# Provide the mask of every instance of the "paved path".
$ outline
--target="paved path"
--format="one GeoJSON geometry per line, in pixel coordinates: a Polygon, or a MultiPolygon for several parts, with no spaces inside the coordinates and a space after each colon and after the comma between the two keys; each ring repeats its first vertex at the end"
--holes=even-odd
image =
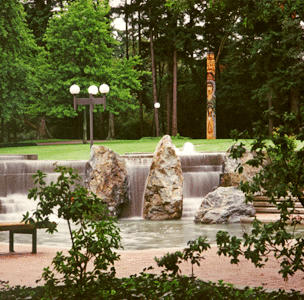
{"type": "MultiPolygon", "coordinates": [[[[200,267],[195,267],[194,272],[196,276],[206,281],[210,280],[213,281],[223,280],[234,284],[237,286],[262,286],[269,289],[277,289],[279,288],[288,290],[292,289],[304,291],[304,279],[303,273],[299,272],[285,283],[278,273],[278,264],[272,257],[263,269],[256,269],[253,265],[242,259],[238,265],[231,265],[226,257],[218,257],[216,253],[216,247],[212,247],[205,255],[206,259],[202,262],[200,267]]],[[[27,245],[15,244],[15,253],[11,254],[8,253],[8,244],[4,243],[0,243],[0,279],[9,281],[11,285],[17,285],[36,286],[35,280],[39,279],[43,268],[49,265],[57,250],[63,250],[53,247],[48,247],[38,246],[38,254],[30,254],[31,249],[31,245],[27,245]]],[[[141,272],[143,268],[151,265],[155,266],[154,259],[155,256],[159,257],[168,252],[177,249],[152,249],[148,250],[120,251],[121,257],[120,261],[116,263],[117,276],[122,277],[141,272]]],[[[187,275],[191,274],[191,264],[182,264],[183,274],[187,275]]],[[[159,273],[160,270],[156,268],[155,272],[159,273]]]]}

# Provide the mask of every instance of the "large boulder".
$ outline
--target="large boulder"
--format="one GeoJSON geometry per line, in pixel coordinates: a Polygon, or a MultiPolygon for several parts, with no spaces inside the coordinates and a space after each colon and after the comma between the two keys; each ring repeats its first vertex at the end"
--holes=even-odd
{"type": "Polygon", "coordinates": [[[180,159],[175,152],[175,147],[172,142],[170,136],[166,135],[161,139],[156,148],[153,158],[146,184],[144,196],[144,204],[143,215],[145,219],[156,220],[163,220],[178,219],[182,217],[183,199],[183,177],[180,159]]]}
{"type": "Polygon", "coordinates": [[[245,204],[245,196],[243,192],[235,187],[220,187],[208,194],[203,198],[201,206],[197,213],[195,217],[195,223],[211,224],[234,223],[240,222],[242,218],[251,217],[255,216],[255,210],[252,204],[245,204]]]}
{"type": "Polygon", "coordinates": [[[104,146],[98,146],[96,145],[91,147],[91,156],[86,167],[86,184],[88,189],[99,197],[108,207],[111,215],[118,216],[123,204],[128,202],[128,184],[126,166],[125,161],[116,153],[104,146]]]}
{"type": "Polygon", "coordinates": [[[233,186],[239,186],[240,182],[243,181],[251,181],[251,180],[260,170],[260,168],[253,167],[247,164],[246,163],[246,162],[254,157],[252,153],[250,152],[246,152],[242,157],[238,159],[234,159],[230,157],[229,158],[230,152],[229,150],[225,155],[224,160],[223,173],[221,174],[220,181],[220,186],[224,187],[233,186]],[[239,174],[236,170],[236,169],[240,164],[243,168],[243,172],[239,174]]]}

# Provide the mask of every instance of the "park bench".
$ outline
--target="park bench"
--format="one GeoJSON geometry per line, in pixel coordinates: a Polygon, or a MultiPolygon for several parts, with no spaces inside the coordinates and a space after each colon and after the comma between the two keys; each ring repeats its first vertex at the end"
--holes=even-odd
{"type": "Polygon", "coordinates": [[[32,253],[37,253],[37,229],[34,225],[30,224],[20,223],[6,223],[0,222],[0,231],[9,231],[9,252],[14,252],[14,235],[15,233],[22,234],[32,234],[32,253]]]}

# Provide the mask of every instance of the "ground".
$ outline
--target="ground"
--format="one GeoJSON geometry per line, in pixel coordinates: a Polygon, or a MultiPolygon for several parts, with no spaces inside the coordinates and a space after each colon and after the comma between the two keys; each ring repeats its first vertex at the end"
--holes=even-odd
{"type": "MultiPolygon", "coordinates": [[[[214,245],[205,255],[205,260],[202,262],[200,267],[195,267],[194,272],[197,277],[206,281],[215,281],[222,280],[226,282],[232,283],[238,287],[250,286],[253,287],[262,286],[267,289],[272,289],[299,290],[304,293],[304,276],[303,272],[299,272],[287,281],[284,281],[278,272],[279,268],[278,262],[272,257],[263,269],[257,269],[250,263],[243,258],[238,265],[231,265],[229,259],[223,256],[218,257],[216,253],[217,249],[214,245]]],[[[0,243],[0,276],[1,280],[9,281],[10,285],[17,285],[36,286],[35,281],[40,278],[43,267],[49,266],[53,257],[55,256],[56,251],[63,250],[67,250],[54,247],[50,247],[38,246],[38,254],[31,254],[31,244],[27,245],[15,244],[15,253],[11,254],[8,253],[8,244],[4,243],[0,243]]],[[[151,249],[149,250],[136,250],[120,251],[121,257],[120,261],[116,263],[117,276],[124,277],[141,272],[143,268],[151,265],[155,266],[154,257],[159,257],[168,252],[178,250],[176,249],[151,249]]],[[[191,274],[191,265],[185,264],[182,266],[183,274],[187,275],[191,274]]],[[[154,271],[159,273],[159,268],[154,271]]]]}

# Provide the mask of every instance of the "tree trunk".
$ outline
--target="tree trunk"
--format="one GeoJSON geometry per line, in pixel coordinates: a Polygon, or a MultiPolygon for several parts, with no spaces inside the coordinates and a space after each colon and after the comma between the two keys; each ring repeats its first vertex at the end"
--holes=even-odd
{"type": "MultiPolygon", "coordinates": [[[[152,77],[153,90],[153,94],[154,104],[158,102],[157,100],[157,96],[156,77],[155,61],[154,54],[154,48],[153,37],[152,28],[150,28],[150,43],[151,59],[152,77]]],[[[156,108],[154,108],[154,113],[155,127],[156,135],[158,138],[159,134],[159,126],[158,109],[156,108]]]]}
{"type": "Polygon", "coordinates": [[[13,124],[12,122],[13,128],[13,142],[17,142],[17,124],[15,119],[13,119],[13,124]]]}
{"type": "Polygon", "coordinates": [[[38,131],[38,139],[43,139],[47,137],[46,124],[46,122],[45,117],[41,117],[39,124],[38,131]]]}
{"type": "Polygon", "coordinates": [[[107,140],[114,139],[115,137],[114,119],[114,114],[110,112],[109,113],[109,122],[108,133],[107,140]]]}
{"type": "Polygon", "coordinates": [[[129,16],[128,11],[128,7],[127,0],[125,0],[125,7],[124,5],[125,13],[125,27],[126,41],[126,45],[125,43],[126,49],[126,58],[129,59],[129,38],[128,21],[129,16]]]}
{"type": "Polygon", "coordinates": [[[166,116],[167,122],[166,133],[169,134],[170,134],[171,126],[170,127],[171,123],[171,86],[169,83],[168,86],[166,96],[166,100],[167,112],[166,116]]]}
{"type": "Polygon", "coordinates": [[[1,116],[1,129],[0,142],[4,142],[4,120],[1,116]]]}
{"type": "MultiPolygon", "coordinates": [[[[134,22],[135,24],[134,20],[133,15],[134,17],[134,13],[131,13],[131,20],[132,36],[132,56],[135,56],[136,54],[136,50],[135,43],[136,45],[135,34],[135,27],[134,22]]],[[[133,2],[133,0],[131,0],[130,4],[132,8],[133,2]]]]}
{"type": "Polygon", "coordinates": [[[268,95],[268,108],[269,112],[268,121],[268,132],[269,138],[271,138],[273,133],[273,119],[271,113],[271,112],[273,109],[273,102],[272,104],[273,93],[271,90],[268,95]]]}
{"type": "MultiPolygon", "coordinates": [[[[138,92],[139,106],[139,110],[140,128],[140,137],[143,137],[144,133],[144,127],[143,108],[143,91],[141,90],[139,91],[138,92]]],[[[141,29],[141,24],[140,26],[141,18],[140,10],[138,10],[138,52],[139,56],[141,56],[142,48],[141,29]]],[[[141,69],[142,67],[140,66],[139,68],[141,69]]]]}
{"type": "Polygon", "coordinates": [[[172,111],[172,136],[176,136],[178,132],[177,129],[177,53],[175,48],[173,51],[173,88],[172,111]]]}
{"type": "Polygon", "coordinates": [[[144,133],[144,126],[143,109],[142,94],[143,93],[139,92],[139,109],[140,125],[140,137],[143,137],[144,133]]]}
{"type": "Polygon", "coordinates": [[[290,92],[290,109],[291,113],[293,113],[297,116],[298,116],[299,110],[299,91],[296,89],[292,89],[290,92]]]}
{"type": "Polygon", "coordinates": [[[86,106],[84,106],[83,117],[83,144],[87,144],[87,111],[86,106]]]}

